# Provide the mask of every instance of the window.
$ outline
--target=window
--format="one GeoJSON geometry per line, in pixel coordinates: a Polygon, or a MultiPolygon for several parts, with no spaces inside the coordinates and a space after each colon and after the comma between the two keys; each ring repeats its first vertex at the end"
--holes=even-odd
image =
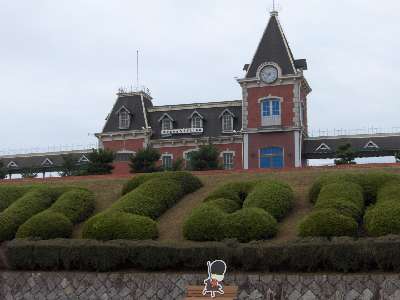
{"type": "Polygon", "coordinates": [[[280,116],[280,100],[266,100],[262,102],[262,115],[263,117],[280,116]]]}
{"type": "Polygon", "coordinates": [[[229,170],[233,169],[233,153],[229,152],[225,152],[227,153],[223,153],[223,163],[224,169],[229,170]]]}
{"type": "Polygon", "coordinates": [[[163,155],[162,158],[162,165],[164,169],[168,170],[172,169],[172,155],[163,155]]]}
{"type": "Polygon", "coordinates": [[[169,118],[165,117],[162,121],[162,130],[171,130],[172,128],[172,122],[169,118]]]}
{"type": "Polygon", "coordinates": [[[196,115],[192,117],[191,123],[191,127],[194,128],[202,128],[203,126],[201,117],[197,115],[196,115]]]}
{"type": "Polygon", "coordinates": [[[125,110],[121,110],[119,113],[119,128],[122,129],[128,129],[130,125],[130,118],[129,113],[125,110]]]}
{"type": "Polygon", "coordinates": [[[229,132],[233,131],[233,118],[232,116],[228,114],[224,114],[222,117],[222,128],[223,132],[229,132]]]}

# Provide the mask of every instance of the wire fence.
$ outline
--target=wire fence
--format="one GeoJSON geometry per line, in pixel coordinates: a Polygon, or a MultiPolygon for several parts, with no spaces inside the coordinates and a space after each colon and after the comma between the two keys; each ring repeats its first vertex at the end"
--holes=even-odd
{"type": "Polygon", "coordinates": [[[335,136],[343,136],[362,135],[385,134],[400,134],[400,127],[383,128],[373,127],[362,127],[364,128],[354,129],[345,129],[341,128],[327,129],[313,129],[309,130],[308,135],[311,137],[335,136]]]}
{"type": "Polygon", "coordinates": [[[98,144],[94,143],[89,143],[91,144],[82,144],[60,145],[53,145],[46,147],[19,148],[17,149],[0,149],[0,156],[19,155],[27,154],[42,153],[64,152],[81,151],[91,149],[96,149],[98,148],[98,144]]]}

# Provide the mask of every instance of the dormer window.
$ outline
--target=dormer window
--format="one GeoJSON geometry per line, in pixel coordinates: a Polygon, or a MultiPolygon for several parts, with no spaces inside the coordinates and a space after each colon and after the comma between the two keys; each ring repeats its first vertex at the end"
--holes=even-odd
{"type": "Polygon", "coordinates": [[[10,161],[7,165],[7,168],[17,168],[18,166],[14,161],[10,161]]]}
{"type": "Polygon", "coordinates": [[[165,117],[162,121],[162,130],[171,130],[172,128],[172,121],[170,119],[166,118],[165,117]]]}
{"type": "Polygon", "coordinates": [[[124,106],[122,106],[116,113],[118,114],[119,122],[119,129],[129,129],[130,125],[131,118],[131,114],[129,110],[124,106]]]}
{"type": "Polygon", "coordinates": [[[203,117],[199,112],[195,111],[194,111],[189,118],[191,119],[191,128],[194,129],[202,129],[203,127],[203,117]]]}
{"type": "Polygon", "coordinates": [[[41,166],[48,167],[53,165],[53,162],[48,158],[46,158],[41,164],[41,166]]]}
{"type": "Polygon", "coordinates": [[[172,133],[168,132],[173,129],[173,124],[174,120],[169,114],[165,113],[164,113],[158,121],[161,122],[161,134],[164,135],[169,135],[172,133]]]}
{"type": "Polygon", "coordinates": [[[220,115],[219,118],[221,119],[222,125],[222,132],[232,132],[233,130],[233,126],[234,116],[235,116],[229,109],[225,109],[220,115]]]}

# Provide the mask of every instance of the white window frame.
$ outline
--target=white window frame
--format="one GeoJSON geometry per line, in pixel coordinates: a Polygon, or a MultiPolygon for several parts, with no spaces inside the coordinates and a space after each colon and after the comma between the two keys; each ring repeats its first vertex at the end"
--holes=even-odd
{"type": "Polygon", "coordinates": [[[53,162],[48,158],[46,158],[41,164],[41,166],[52,166],[53,164],[53,162]]]}
{"type": "Polygon", "coordinates": [[[282,106],[283,98],[279,97],[270,96],[266,97],[263,97],[258,100],[260,107],[261,122],[261,126],[279,126],[281,125],[282,113],[282,106]],[[272,103],[277,100],[279,104],[279,115],[273,115],[273,107],[272,103]],[[264,116],[263,104],[268,101],[269,103],[270,101],[269,110],[270,108],[269,115],[270,116],[264,116]]]}
{"type": "Polygon", "coordinates": [[[315,152],[322,151],[330,151],[331,149],[327,144],[323,143],[321,143],[320,146],[315,149],[315,152]]]}
{"type": "Polygon", "coordinates": [[[364,149],[379,149],[379,147],[376,143],[371,140],[369,141],[365,144],[364,149]]]}
{"type": "Polygon", "coordinates": [[[163,167],[165,168],[164,159],[168,157],[169,158],[170,158],[171,165],[167,168],[171,169],[173,165],[173,155],[168,153],[164,153],[166,154],[162,154],[161,158],[162,166],[163,167]]]}
{"type": "Polygon", "coordinates": [[[231,114],[225,113],[226,114],[222,115],[222,132],[232,132],[233,130],[233,118],[231,114]],[[224,126],[228,124],[229,122],[229,127],[228,129],[224,126]],[[225,121],[227,121],[228,122],[226,123],[225,121]],[[227,119],[228,117],[229,119],[229,120],[227,119]]]}
{"type": "Polygon", "coordinates": [[[78,163],[87,163],[91,161],[86,157],[86,156],[85,154],[81,154],[83,155],[79,158],[78,163]]]}
{"type": "Polygon", "coordinates": [[[226,170],[232,170],[234,167],[234,153],[232,152],[223,152],[222,155],[223,164],[223,168],[226,170]],[[225,158],[227,157],[229,156],[231,161],[228,163],[227,164],[225,158]]]}
{"type": "Polygon", "coordinates": [[[203,128],[203,120],[200,116],[196,114],[195,116],[194,114],[191,120],[191,128],[203,128]]]}
{"type": "Polygon", "coordinates": [[[18,163],[17,165],[14,161],[10,161],[7,165],[7,168],[18,168],[18,163]]]}
{"type": "Polygon", "coordinates": [[[129,129],[130,125],[130,113],[125,109],[121,109],[118,115],[119,119],[119,129],[129,129]],[[122,117],[125,116],[125,118],[122,117]]]}
{"type": "Polygon", "coordinates": [[[169,130],[173,129],[173,125],[172,120],[171,121],[168,117],[164,117],[161,121],[161,129],[164,130],[169,130]],[[169,124],[168,128],[166,128],[166,124],[169,124]]]}

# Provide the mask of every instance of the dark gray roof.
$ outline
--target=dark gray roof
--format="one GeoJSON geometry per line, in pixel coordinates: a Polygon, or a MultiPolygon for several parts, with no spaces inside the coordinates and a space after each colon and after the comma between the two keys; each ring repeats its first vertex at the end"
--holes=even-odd
{"type": "Polygon", "coordinates": [[[395,152],[400,151],[400,135],[363,135],[361,136],[353,136],[329,138],[326,137],[305,139],[303,146],[303,156],[310,159],[327,158],[333,158],[338,147],[349,143],[352,147],[352,149],[360,153],[360,156],[365,157],[383,156],[385,155],[392,156],[395,152]],[[365,147],[371,140],[371,145],[375,144],[379,148],[369,147],[365,147]],[[323,149],[324,147],[318,149],[322,144],[326,145],[330,149],[323,149]]]}
{"type": "MultiPolygon", "coordinates": [[[[156,139],[162,138],[161,133],[161,124],[160,119],[166,112],[174,120],[173,125],[173,129],[186,128],[191,128],[191,121],[190,117],[196,110],[203,118],[203,123],[204,133],[198,136],[214,137],[224,135],[230,135],[222,132],[222,122],[220,116],[223,111],[227,109],[234,114],[233,130],[240,131],[242,124],[242,107],[239,105],[240,101],[232,101],[230,102],[222,102],[226,105],[218,105],[214,106],[205,104],[201,104],[197,107],[185,108],[185,107],[177,109],[177,105],[166,111],[162,110],[149,111],[149,121],[153,130],[153,138],[156,139]]],[[[173,138],[182,138],[193,137],[191,134],[180,134],[178,135],[173,135],[173,138]]]]}
{"type": "MultiPolygon", "coordinates": [[[[124,95],[119,95],[110,114],[107,118],[106,123],[103,129],[103,133],[110,132],[123,131],[138,130],[142,130],[142,127],[146,127],[145,120],[141,98],[140,94],[124,95]],[[118,112],[124,107],[130,112],[131,118],[130,127],[127,129],[119,129],[119,119],[118,112]]],[[[145,107],[148,108],[152,106],[151,100],[146,97],[143,97],[145,107]]]]}
{"type": "Polygon", "coordinates": [[[275,62],[281,67],[283,75],[293,74],[297,73],[296,72],[293,65],[294,60],[293,55],[283,32],[281,29],[277,16],[273,14],[271,17],[265,30],[255,55],[246,75],[246,78],[251,78],[256,77],[257,70],[260,65],[266,62],[275,62]]]}

